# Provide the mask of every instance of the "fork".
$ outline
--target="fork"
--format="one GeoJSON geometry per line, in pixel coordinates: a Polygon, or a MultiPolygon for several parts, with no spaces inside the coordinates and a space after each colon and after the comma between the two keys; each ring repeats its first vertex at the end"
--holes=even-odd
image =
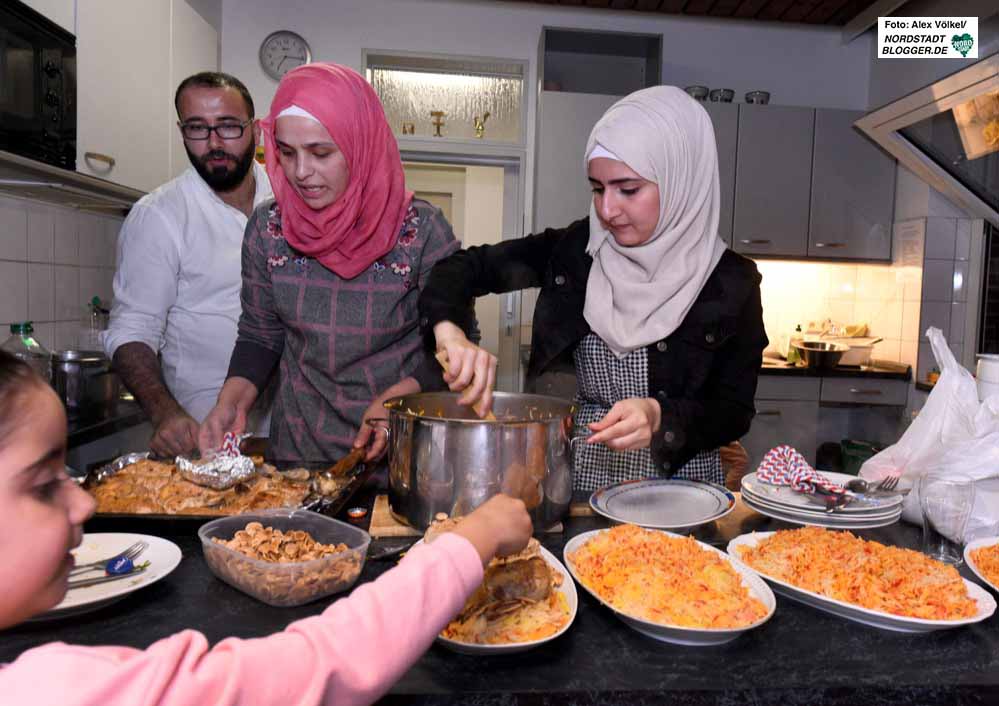
{"type": "Polygon", "coordinates": [[[146,571],[148,567],[144,565],[136,568],[125,574],[121,574],[110,576],[99,577],[88,579],[82,579],[68,582],[67,586],[67,590],[92,586],[119,580],[129,578],[146,571]]]}
{"type": "Polygon", "coordinates": [[[894,475],[896,476],[888,476],[875,486],[875,490],[881,490],[890,492],[895,490],[898,484],[900,476],[894,475]]]}
{"type": "Polygon", "coordinates": [[[120,557],[124,557],[133,560],[148,548],[148,544],[144,541],[140,540],[132,545],[122,552],[108,558],[76,566],[70,572],[70,576],[72,576],[91,571],[105,568],[108,563],[120,557]]]}

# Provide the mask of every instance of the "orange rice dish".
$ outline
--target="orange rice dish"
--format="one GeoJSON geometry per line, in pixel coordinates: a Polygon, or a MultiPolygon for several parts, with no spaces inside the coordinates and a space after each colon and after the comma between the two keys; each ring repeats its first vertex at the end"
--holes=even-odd
{"type": "Polygon", "coordinates": [[[740,576],[723,556],[703,548],[693,539],[676,537],[630,525],[619,525],[592,538],[569,556],[576,574],[585,587],[617,610],[629,616],[664,625],[706,629],[740,628],[749,626],[768,615],[768,609],[750,593],[740,576]]]}
{"type": "Polygon", "coordinates": [[[970,598],[966,586],[955,568],[933,560],[919,552],[864,540],[848,532],[832,531],[816,527],[807,527],[802,529],[778,531],[754,547],[739,547],[740,560],[769,577],[824,596],[868,609],[905,617],[933,620],[956,620],[975,616],[978,611],[976,602],[970,598]]]}
{"type": "Polygon", "coordinates": [[[971,558],[975,565],[975,568],[994,586],[999,586],[999,544],[989,546],[981,547],[970,552],[971,558]]]}

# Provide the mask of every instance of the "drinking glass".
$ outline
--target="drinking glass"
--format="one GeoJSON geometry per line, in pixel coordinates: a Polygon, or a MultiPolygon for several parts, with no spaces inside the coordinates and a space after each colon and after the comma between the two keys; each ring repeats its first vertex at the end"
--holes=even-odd
{"type": "Polygon", "coordinates": [[[928,473],[921,477],[919,483],[919,497],[923,518],[923,552],[932,558],[948,564],[957,565],[963,563],[962,547],[965,529],[974,503],[975,489],[973,480],[968,476],[949,473],[928,473]]]}

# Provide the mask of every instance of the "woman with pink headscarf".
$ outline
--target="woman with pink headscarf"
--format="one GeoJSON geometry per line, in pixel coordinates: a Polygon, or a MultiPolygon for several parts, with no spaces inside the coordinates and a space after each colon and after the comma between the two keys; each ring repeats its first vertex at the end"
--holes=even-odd
{"type": "MultiPolygon", "coordinates": [[[[261,121],[267,168],[276,200],[259,206],[248,224],[242,251],[242,313],[228,375],[217,403],[202,425],[199,441],[202,451],[218,446],[224,431],[242,432],[250,406],[278,366],[280,380],[272,414],[269,457],[277,461],[331,461],[368,442],[372,432],[363,419],[384,413],[380,403],[390,397],[442,386],[438,363],[424,351],[418,327],[418,293],[435,262],[459,249],[451,228],[438,209],[407,192],[399,150],[376,93],[358,72],[337,64],[309,64],[289,72],[281,81],[267,117],[261,121]]],[[[367,455],[370,461],[385,449],[384,435],[377,434],[367,455]]]]}

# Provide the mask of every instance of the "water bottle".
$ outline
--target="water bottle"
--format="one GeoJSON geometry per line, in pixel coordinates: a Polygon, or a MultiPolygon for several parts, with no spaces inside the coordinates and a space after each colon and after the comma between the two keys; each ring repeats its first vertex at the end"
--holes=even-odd
{"type": "Polygon", "coordinates": [[[25,362],[31,367],[47,382],[51,382],[51,354],[34,338],[32,322],[10,324],[11,336],[0,346],[4,350],[25,362]]]}

